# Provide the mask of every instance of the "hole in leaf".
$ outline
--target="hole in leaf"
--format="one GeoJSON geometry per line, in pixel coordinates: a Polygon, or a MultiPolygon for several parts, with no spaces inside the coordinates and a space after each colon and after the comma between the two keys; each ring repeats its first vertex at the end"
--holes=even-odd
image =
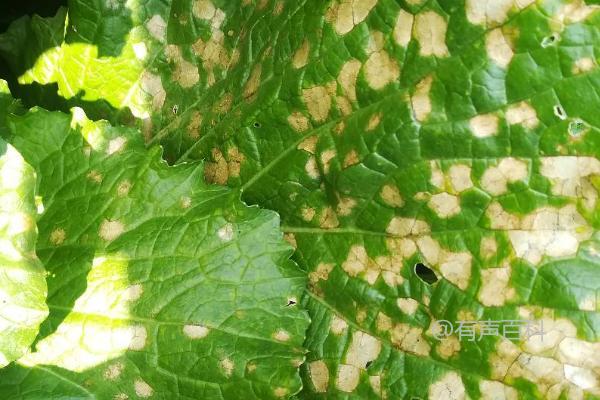
{"type": "Polygon", "coordinates": [[[564,120],[567,118],[566,112],[565,111],[562,106],[558,105],[554,106],[554,113],[559,119],[564,120]]]}
{"type": "Polygon", "coordinates": [[[287,306],[289,307],[290,306],[296,305],[296,301],[292,300],[288,300],[287,306]]]}
{"type": "Polygon", "coordinates": [[[434,271],[428,267],[421,263],[416,263],[414,269],[415,273],[421,280],[430,285],[438,281],[438,279],[434,271]]]}
{"type": "Polygon", "coordinates": [[[568,131],[570,135],[576,137],[581,135],[585,133],[588,129],[588,128],[585,122],[579,119],[577,119],[570,122],[568,127],[568,131]]]}
{"type": "Polygon", "coordinates": [[[372,361],[367,361],[365,365],[365,368],[369,368],[372,364],[372,361]]]}
{"type": "Polygon", "coordinates": [[[554,44],[558,41],[559,37],[560,36],[556,33],[554,33],[544,38],[543,39],[541,43],[542,47],[544,47],[545,48],[554,44]]]}
{"type": "Polygon", "coordinates": [[[254,125],[253,123],[254,128],[260,128],[261,126],[262,125],[258,122],[254,122],[254,125]]]}
{"type": "Polygon", "coordinates": [[[175,115],[177,115],[179,108],[179,106],[178,105],[174,105],[172,108],[172,113],[175,115]]]}

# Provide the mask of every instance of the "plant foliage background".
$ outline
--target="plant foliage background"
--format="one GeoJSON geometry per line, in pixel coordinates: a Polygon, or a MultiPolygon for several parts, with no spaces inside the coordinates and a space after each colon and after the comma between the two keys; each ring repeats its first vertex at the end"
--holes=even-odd
{"type": "Polygon", "coordinates": [[[71,0],[53,16],[16,19],[0,38],[0,52],[8,72],[0,102],[1,184],[0,383],[1,398],[164,399],[600,399],[600,190],[599,76],[600,13],[594,2],[558,0],[233,0],[71,0]],[[468,341],[454,333],[440,340],[436,336],[439,321],[542,320],[545,335],[509,340],[477,326],[478,340],[468,341]],[[416,274],[417,263],[431,270],[428,280],[416,274]]]}

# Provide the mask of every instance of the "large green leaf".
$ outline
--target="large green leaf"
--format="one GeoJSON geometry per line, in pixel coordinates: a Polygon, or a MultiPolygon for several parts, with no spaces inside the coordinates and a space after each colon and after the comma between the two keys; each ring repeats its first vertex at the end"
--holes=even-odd
{"type": "MultiPolygon", "coordinates": [[[[305,346],[311,351],[303,368],[305,387],[300,398],[462,399],[467,398],[592,398],[600,395],[600,251],[599,234],[600,76],[596,58],[600,42],[600,14],[580,0],[438,0],[339,0],[267,1],[184,0],[167,2],[168,7],[127,5],[146,69],[129,82],[103,75],[115,98],[126,92],[137,98],[147,138],[164,143],[169,161],[209,158],[204,174],[211,181],[240,188],[244,200],[279,212],[289,241],[297,247],[295,258],[310,276],[309,292],[304,300],[313,320],[305,346]],[[430,331],[436,320],[544,320],[546,335],[511,342],[488,334],[479,341],[459,340],[455,334],[439,342],[430,331]],[[415,264],[426,263],[440,280],[430,286],[416,275],[415,264]]],[[[72,1],[70,6],[95,10],[88,26],[72,18],[81,40],[91,46],[107,3],[72,1]]],[[[62,70],[73,68],[68,58],[62,58],[62,70]]],[[[40,80],[34,69],[27,79],[40,80]]],[[[105,59],[94,55],[85,64],[105,59]]]]}
{"type": "MultiPolygon", "coordinates": [[[[37,235],[36,222],[37,210],[34,197],[35,187],[35,175],[33,169],[24,160],[17,150],[0,139],[0,368],[23,355],[30,346],[38,333],[39,327],[48,314],[46,303],[47,288],[44,268],[35,254],[35,246],[37,235]]],[[[2,96],[1,120],[4,120],[4,111],[8,108],[2,96]]],[[[5,82],[1,91],[6,89],[5,82]]]]}
{"type": "Polygon", "coordinates": [[[161,159],[159,146],[146,151],[139,131],[88,120],[80,109],[74,109],[73,118],[66,114],[35,109],[22,116],[10,118],[11,141],[38,173],[38,186],[44,209],[38,223],[40,234],[36,251],[49,272],[49,315],[34,351],[0,372],[0,396],[4,399],[119,399],[148,397],[166,399],[273,399],[296,393],[302,387],[297,369],[304,357],[302,346],[308,319],[296,304],[306,280],[289,257],[292,251],[280,232],[277,214],[241,204],[236,191],[202,184],[202,167],[198,163],[169,167],[161,159]]]}

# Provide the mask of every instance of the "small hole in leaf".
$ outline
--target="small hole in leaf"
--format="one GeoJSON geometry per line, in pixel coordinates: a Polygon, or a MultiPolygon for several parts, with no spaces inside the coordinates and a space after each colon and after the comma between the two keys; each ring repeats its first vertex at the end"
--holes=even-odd
{"type": "Polygon", "coordinates": [[[547,47],[552,45],[558,41],[559,37],[557,33],[554,33],[544,38],[541,43],[542,47],[546,48],[547,47]]]}
{"type": "Polygon", "coordinates": [[[253,123],[254,128],[260,128],[262,125],[258,122],[254,122],[254,125],[253,123]]]}
{"type": "Polygon", "coordinates": [[[562,106],[558,105],[554,106],[554,113],[559,119],[564,120],[567,118],[566,112],[565,111],[562,106]]]}
{"type": "Polygon", "coordinates": [[[576,137],[581,135],[587,131],[587,126],[585,122],[579,119],[577,119],[570,122],[568,127],[568,131],[570,135],[576,137]]]}
{"type": "Polygon", "coordinates": [[[296,305],[296,301],[292,300],[288,300],[287,306],[289,307],[290,306],[296,305]]]}
{"type": "Polygon", "coordinates": [[[434,271],[423,264],[421,263],[416,263],[414,269],[415,273],[421,280],[430,285],[436,282],[437,282],[438,279],[434,271]]]}
{"type": "Polygon", "coordinates": [[[179,108],[179,106],[178,105],[174,105],[172,108],[172,113],[175,115],[177,115],[179,108]]]}
{"type": "Polygon", "coordinates": [[[372,364],[372,361],[367,361],[365,365],[365,368],[369,368],[372,364]]]}

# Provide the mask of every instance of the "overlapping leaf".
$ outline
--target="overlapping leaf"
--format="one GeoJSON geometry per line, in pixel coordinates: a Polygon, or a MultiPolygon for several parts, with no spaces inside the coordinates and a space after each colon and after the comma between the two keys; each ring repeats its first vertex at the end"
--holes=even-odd
{"type": "Polygon", "coordinates": [[[138,131],[89,121],[79,108],[72,116],[35,108],[23,116],[10,118],[11,142],[37,171],[39,192],[45,209],[39,220],[37,252],[48,271],[50,315],[32,352],[0,372],[0,397],[10,399],[69,398],[101,399],[152,398],[174,399],[276,399],[296,393],[301,386],[297,368],[304,356],[302,345],[308,319],[296,304],[306,280],[289,259],[291,248],[283,241],[276,213],[242,205],[234,191],[202,184],[202,168],[199,164],[169,167],[161,160],[158,146],[146,151],[138,131]]]}
{"type": "MultiPolygon", "coordinates": [[[[138,48],[143,48],[145,71],[129,82],[118,79],[112,89],[141,97],[146,137],[164,143],[169,161],[210,158],[204,174],[210,181],[240,187],[245,200],[279,212],[289,240],[297,247],[296,258],[309,274],[310,290],[304,302],[313,318],[306,345],[311,352],[303,371],[306,386],[300,398],[421,398],[442,399],[487,398],[589,398],[600,395],[599,228],[600,122],[598,118],[600,73],[597,67],[600,14],[582,1],[436,1],[347,0],[292,1],[171,1],[168,8],[131,6],[138,48]],[[460,340],[455,334],[438,341],[430,331],[436,320],[543,320],[548,335],[510,342],[490,334],[477,341],[460,340]],[[419,262],[432,268],[440,280],[432,286],[417,278],[414,267],[419,262]]],[[[71,20],[83,42],[92,43],[99,16],[84,30],[76,19],[71,20]]],[[[100,16],[112,2],[90,6],[100,16]]]]}
{"type": "MultiPolygon", "coordinates": [[[[4,367],[10,362],[20,357],[26,352],[38,333],[39,327],[48,314],[46,303],[47,288],[44,268],[35,254],[35,245],[37,236],[36,223],[37,210],[34,197],[35,185],[35,175],[33,170],[23,159],[16,149],[0,139],[0,367],[4,367]]],[[[9,96],[5,82],[0,82],[2,86],[0,120],[5,121],[5,112],[10,111],[13,106],[12,101],[5,101],[9,96]]]]}

